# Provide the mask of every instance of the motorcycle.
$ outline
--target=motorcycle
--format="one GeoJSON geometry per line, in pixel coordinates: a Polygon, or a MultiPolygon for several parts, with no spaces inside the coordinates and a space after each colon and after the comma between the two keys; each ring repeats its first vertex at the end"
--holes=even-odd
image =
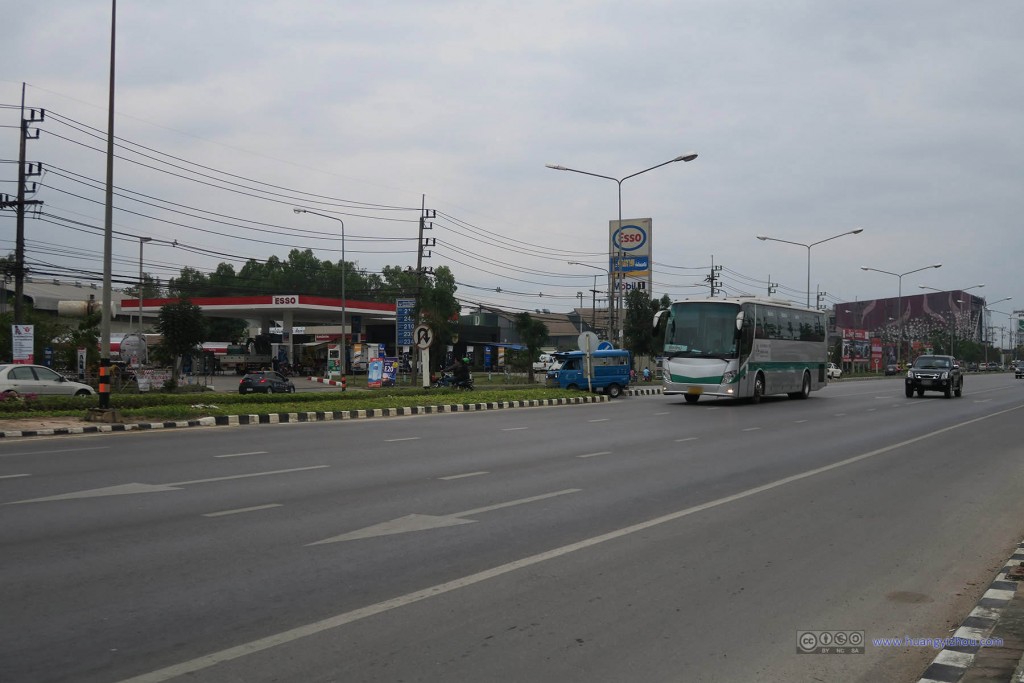
{"type": "Polygon", "coordinates": [[[456,380],[452,372],[443,372],[432,386],[435,388],[453,388],[467,390],[473,390],[473,381],[471,373],[466,380],[462,381],[456,380]]]}

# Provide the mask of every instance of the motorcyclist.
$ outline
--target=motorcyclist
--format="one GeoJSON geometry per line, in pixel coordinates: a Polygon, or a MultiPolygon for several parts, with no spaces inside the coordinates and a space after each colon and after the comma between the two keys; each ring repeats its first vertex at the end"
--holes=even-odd
{"type": "Polygon", "coordinates": [[[456,358],[452,364],[444,369],[445,372],[452,372],[455,386],[468,386],[470,381],[470,371],[469,364],[470,360],[468,357],[460,358],[456,358]]]}

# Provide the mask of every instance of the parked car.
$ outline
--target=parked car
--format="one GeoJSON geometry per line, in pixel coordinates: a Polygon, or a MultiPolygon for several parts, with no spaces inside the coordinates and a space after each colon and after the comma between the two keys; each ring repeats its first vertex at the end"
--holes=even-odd
{"type": "Polygon", "coordinates": [[[272,371],[262,371],[245,374],[240,381],[239,388],[239,394],[259,392],[270,394],[277,393],[294,393],[297,389],[292,382],[278,372],[272,371]]]}
{"type": "Polygon", "coordinates": [[[943,355],[922,355],[916,359],[909,370],[905,380],[905,394],[908,399],[916,393],[918,397],[924,396],[925,391],[942,391],[947,399],[954,396],[961,397],[963,389],[963,375],[959,365],[954,357],[943,355]]]}
{"type": "Polygon", "coordinates": [[[828,379],[840,379],[842,375],[842,370],[837,364],[833,363],[828,363],[827,374],[828,379]]]}
{"type": "Polygon", "coordinates": [[[69,380],[46,366],[27,364],[6,364],[0,366],[0,394],[7,396],[15,396],[28,394],[47,395],[86,396],[96,393],[90,385],[69,380]]]}
{"type": "Polygon", "coordinates": [[[1015,371],[1015,379],[1021,379],[1024,375],[1024,363],[1021,363],[1016,366],[1015,371]]]}

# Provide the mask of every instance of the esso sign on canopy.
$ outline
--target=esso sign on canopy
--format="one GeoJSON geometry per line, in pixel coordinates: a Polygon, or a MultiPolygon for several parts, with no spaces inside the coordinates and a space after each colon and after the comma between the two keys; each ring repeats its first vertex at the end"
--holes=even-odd
{"type": "Polygon", "coordinates": [[[299,299],[298,295],[272,295],[272,305],[281,306],[293,306],[298,304],[299,299]]]}
{"type": "Polygon", "coordinates": [[[642,228],[635,225],[625,225],[616,230],[613,235],[613,244],[616,249],[623,251],[634,251],[642,249],[647,243],[647,232],[642,228]]]}

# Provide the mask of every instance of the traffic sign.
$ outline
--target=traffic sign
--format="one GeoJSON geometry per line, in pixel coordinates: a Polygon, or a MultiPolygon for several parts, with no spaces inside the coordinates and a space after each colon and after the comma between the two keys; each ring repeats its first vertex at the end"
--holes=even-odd
{"type": "Polygon", "coordinates": [[[578,348],[585,353],[589,353],[599,348],[597,335],[590,331],[588,331],[580,334],[578,338],[578,348]]]}
{"type": "Polygon", "coordinates": [[[426,325],[418,325],[414,331],[414,344],[421,350],[426,350],[431,346],[434,339],[434,334],[430,327],[426,325]]]}
{"type": "Polygon", "coordinates": [[[601,342],[597,345],[597,350],[612,350],[614,347],[611,342],[606,340],[601,342]]]}

